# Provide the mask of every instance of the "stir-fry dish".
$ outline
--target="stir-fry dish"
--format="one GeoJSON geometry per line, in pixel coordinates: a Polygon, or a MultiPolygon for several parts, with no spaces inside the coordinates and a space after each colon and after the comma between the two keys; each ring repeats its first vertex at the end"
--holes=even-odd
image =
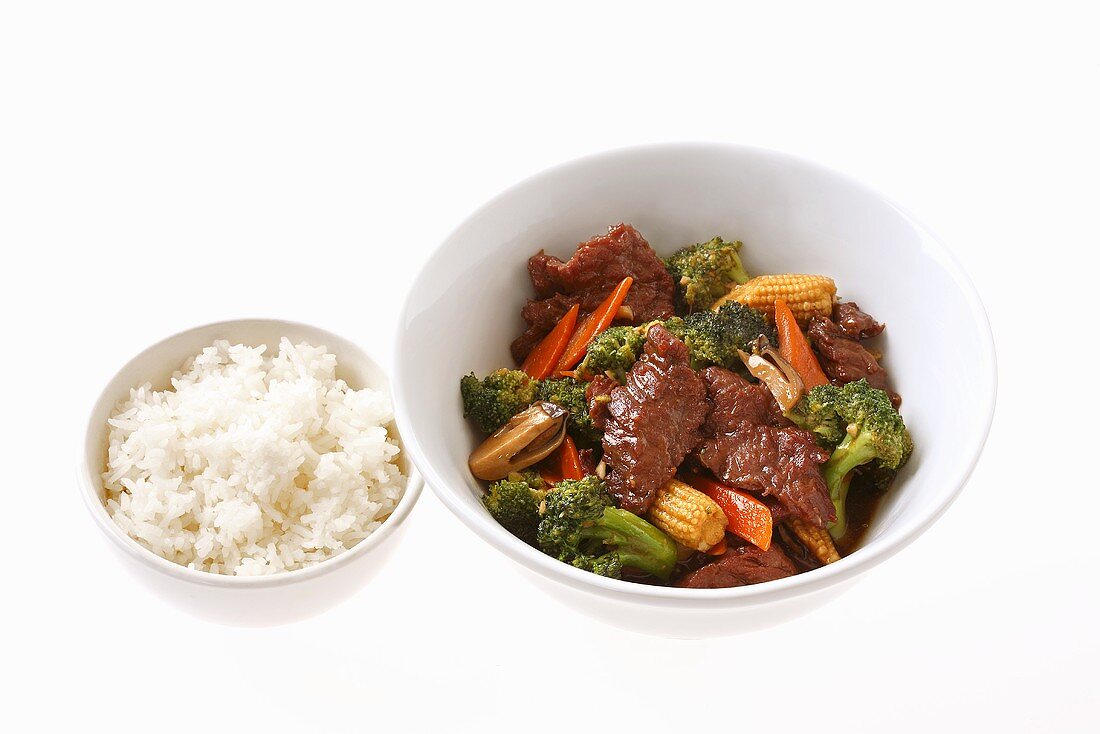
{"type": "Polygon", "coordinates": [[[822,275],[750,275],[741,262],[742,243],[719,238],[682,248],[663,260],[633,226],[621,224],[579,246],[568,262],[539,252],[527,262],[534,293],[520,312],[527,328],[510,346],[517,366],[503,367],[483,377],[467,374],[460,383],[464,414],[486,437],[468,459],[473,475],[489,483],[482,501],[491,515],[516,537],[561,561],[596,574],[638,582],[693,588],[726,588],[775,580],[835,562],[856,548],[881,496],[914,449],[877,350],[869,343],[884,327],[852,302],[838,300],[834,280],[822,275]]]}

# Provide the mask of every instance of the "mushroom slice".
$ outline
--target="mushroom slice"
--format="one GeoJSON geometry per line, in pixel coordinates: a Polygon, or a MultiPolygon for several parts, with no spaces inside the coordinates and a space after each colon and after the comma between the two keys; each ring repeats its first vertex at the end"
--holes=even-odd
{"type": "Polygon", "coordinates": [[[471,471],[477,478],[492,481],[505,478],[511,473],[527,468],[544,459],[561,445],[565,436],[567,412],[555,404],[547,402],[537,402],[515,416],[489,436],[471,455],[468,462],[471,471]]]}
{"type": "Polygon", "coordinates": [[[798,403],[805,391],[804,384],[801,378],[791,364],[781,356],[764,338],[760,338],[753,346],[753,355],[738,349],[739,356],[750,373],[762,381],[774,396],[784,412],[789,411],[798,403]]]}

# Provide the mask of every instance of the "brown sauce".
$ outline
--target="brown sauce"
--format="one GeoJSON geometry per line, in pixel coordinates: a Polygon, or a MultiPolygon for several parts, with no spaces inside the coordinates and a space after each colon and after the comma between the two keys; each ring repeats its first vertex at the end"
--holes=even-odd
{"type": "Polygon", "coordinates": [[[875,514],[884,492],[876,486],[869,476],[857,475],[853,480],[846,501],[846,509],[848,520],[848,529],[844,536],[835,543],[841,556],[846,556],[859,548],[875,514]]]}

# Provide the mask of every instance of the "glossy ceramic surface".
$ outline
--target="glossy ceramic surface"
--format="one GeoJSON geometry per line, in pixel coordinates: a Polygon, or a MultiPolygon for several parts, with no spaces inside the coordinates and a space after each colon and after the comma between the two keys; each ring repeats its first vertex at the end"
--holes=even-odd
{"type": "MultiPolygon", "coordinates": [[[[324,611],[356,592],[380,570],[404,533],[406,520],[423,487],[422,479],[402,449],[401,467],[409,478],[405,492],[393,514],[370,536],[342,554],[311,567],[268,576],[234,577],[192,570],[155,555],[125,534],[109,517],[103,504],[102,472],[107,456],[107,419],[119,401],[126,397],[129,390],[149,380],[155,389],[167,388],[171,374],[193,355],[219,338],[254,346],[266,343],[270,353],[276,351],[281,337],[327,347],[338,359],[337,375],[354,388],[370,387],[390,392],[389,381],[380,367],[358,347],[333,333],[299,323],[260,319],[248,319],[204,325],[169,337],[142,352],[127,363],[108,384],[95,403],[88,420],[78,472],[81,492],[92,517],[118,552],[134,577],[170,602],[192,614],[229,625],[262,626],[291,622],[324,611]]],[[[394,424],[390,426],[391,435],[401,439],[394,424]]]]}
{"type": "Polygon", "coordinates": [[[972,284],[943,244],[908,213],[868,187],[826,168],[779,153],[729,145],[675,144],[614,151],[561,165],[518,184],[475,212],[444,241],[416,280],[400,323],[394,381],[397,412],[411,456],[441,500],[474,532],[534,574],[536,583],[576,608],[617,625],[644,632],[687,637],[734,633],[782,621],[828,600],[859,575],[893,555],[929,527],[960,492],[980,455],[994,410],[996,387],[995,351],[985,312],[972,284]],[[904,397],[903,413],[916,441],[916,451],[882,504],[862,548],[829,567],[766,584],[720,590],[692,590],[647,586],[599,577],[562,564],[515,539],[488,515],[479,502],[483,487],[467,471],[466,458],[479,439],[463,418],[457,386],[460,375],[513,365],[507,345],[523,328],[518,312],[531,291],[525,268],[528,257],[541,249],[566,259],[578,243],[623,220],[636,226],[661,255],[717,235],[744,241],[743,260],[750,273],[819,272],[835,278],[842,298],[855,301],[889,326],[881,342],[894,386],[904,397]]]}

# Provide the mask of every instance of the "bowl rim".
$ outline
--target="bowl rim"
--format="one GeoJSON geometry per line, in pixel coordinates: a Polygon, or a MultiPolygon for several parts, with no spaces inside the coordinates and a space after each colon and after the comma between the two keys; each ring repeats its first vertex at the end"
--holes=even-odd
{"type": "Polygon", "coordinates": [[[958,497],[976,467],[989,434],[995,412],[998,377],[996,350],[988,315],[970,277],[940,237],[907,210],[882,193],[847,174],[802,157],[762,147],[724,142],[689,141],[652,143],[605,150],[556,164],[514,183],[477,208],[447,234],[424,261],[399,314],[399,325],[408,324],[414,294],[421,292],[427,267],[457,234],[503,200],[520,191],[577,168],[639,155],[666,153],[731,153],[758,156],[794,165],[833,178],[893,208],[924,236],[922,246],[930,247],[967,302],[980,338],[980,352],[987,356],[987,370],[979,384],[986,385],[980,412],[984,419],[955,480],[955,487],[941,502],[918,515],[916,520],[895,533],[877,540],[835,563],[782,579],[754,585],[717,589],[690,589],[642,584],[599,576],[565,564],[518,540],[485,513],[476,513],[457,499],[457,494],[436,470],[432,460],[422,448],[402,397],[405,391],[404,366],[409,356],[403,347],[405,329],[397,329],[392,380],[397,420],[406,430],[403,441],[432,491],[469,529],[509,558],[541,576],[607,598],[668,607],[736,607],[772,602],[814,592],[854,578],[901,551],[934,524],[958,497]]]}
{"type": "Polygon", "coordinates": [[[406,485],[396,507],[375,531],[348,550],[308,567],[259,576],[239,576],[220,574],[192,569],[164,558],[142,545],[126,533],[111,519],[96,489],[96,479],[90,471],[91,458],[86,449],[92,431],[97,430],[96,409],[120,374],[137,360],[165,348],[168,344],[199,331],[215,328],[232,328],[245,324],[261,323],[298,329],[316,334],[318,338],[336,344],[337,348],[325,345],[341,362],[337,349],[346,353],[346,346],[358,351],[363,363],[385,377],[390,383],[391,402],[393,398],[392,381],[376,360],[354,342],[328,330],[305,323],[290,320],[256,317],[246,317],[211,322],[187,328],[167,336],[137,352],[116,370],[88,407],[79,449],[77,470],[81,496],[95,523],[110,541],[124,554],[145,566],[176,580],[204,586],[227,588],[276,588],[322,576],[345,566],[384,542],[405,520],[418,500],[424,485],[423,479],[411,457],[395,415],[393,425],[397,426],[397,442],[407,457],[406,485]]]}

